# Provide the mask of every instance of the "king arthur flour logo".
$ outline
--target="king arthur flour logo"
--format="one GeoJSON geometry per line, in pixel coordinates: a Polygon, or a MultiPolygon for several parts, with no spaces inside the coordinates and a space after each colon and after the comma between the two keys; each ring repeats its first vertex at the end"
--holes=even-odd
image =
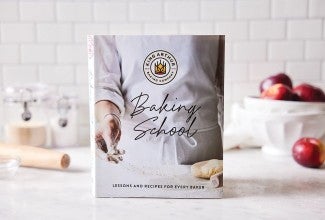
{"type": "Polygon", "coordinates": [[[175,77],[177,73],[178,68],[176,59],[175,58],[172,54],[166,51],[162,50],[158,50],[153,52],[152,52],[146,57],[144,62],[143,65],[143,70],[146,77],[149,81],[155,84],[159,85],[163,85],[168,83],[172,81],[175,77]]]}

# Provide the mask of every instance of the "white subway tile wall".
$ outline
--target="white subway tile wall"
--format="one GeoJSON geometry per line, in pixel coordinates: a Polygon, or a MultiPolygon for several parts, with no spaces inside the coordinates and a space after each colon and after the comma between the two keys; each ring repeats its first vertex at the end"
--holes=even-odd
{"type": "Polygon", "coordinates": [[[101,21],[110,22],[114,21],[114,22],[118,21],[123,22],[123,21],[127,21],[128,15],[128,6],[127,2],[123,1],[114,1],[112,2],[105,2],[94,3],[94,20],[97,21],[101,21]]]}
{"type": "Polygon", "coordinates": [[[54,4],[56,3],[49,1],[39,2],[36,4],[32,1],[21,1],[20,3],[20,7],[18,11],[20,12],[20,17],[22,21],[33,21],[31,22],[38,21],[53,21],[55,17],[55,12],[53,9],[55,5],[54,4]]]}
{"type": "Polygon", "coordinates": [[[281,71],[285,71],[294,77],[294,82],[308,81],[324,88],[325,84],[325,0],[319,0],[165,0],[113,0],[109,1],[97,0],[66,0],[46,0],[42,1],[32,0],[0,0],[0,87],[17,82],[42,82],[57,85],[62,92],[74,91],[79,94],[79,110],[80,120],[79,137],[81,144],[88,144],[88,91],[86,41],[87,34],[216,34],[226,34],[226,75],[225,94],[226,124],[229,120],[231,103],[242,100],[245,95],[257,95],[259,81],[268,75],[281,71]]]}
{"type": "Polygon", "coordinates": [[[73,25],[68,23],[38,23],[36,27],[37,37],[37,41],[40,43],[46,42],[47,43],[58,43],[71,42],[73,39],[73,25]]]}
{"type": "Polygon", "coordinates": [[[286,18],[290,19],[295,18],[308,18],[308,4],[309,4],[308,0],[272,0],[272,7],[271,12],[272,18],[286,18]]]}

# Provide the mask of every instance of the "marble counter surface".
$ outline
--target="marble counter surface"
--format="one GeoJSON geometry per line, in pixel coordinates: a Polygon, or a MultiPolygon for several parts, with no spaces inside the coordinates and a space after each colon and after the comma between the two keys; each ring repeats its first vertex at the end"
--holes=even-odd
{"type": "Polygon", "coordinates": [[[312,219],[325,219],[325,168],[319,169],[309,169],[299,166],[289,157],[274,157],[263,154],[259,149],[233,150],[224,153],[224,199],[132,199],[97,199],[92,196],[91,191],[90,162],[90,150],[84,147],[64,150],[71,155],[72,161],[70,169],[66,171],[54,171],[25,168],[20,168],[14,178],[10,180],[0,180],[0,219],[41,219],[45,220],[56,219],[130,219],[134,220],[155,219],[182,219],[186,220],[195,219],[312,219]]]}

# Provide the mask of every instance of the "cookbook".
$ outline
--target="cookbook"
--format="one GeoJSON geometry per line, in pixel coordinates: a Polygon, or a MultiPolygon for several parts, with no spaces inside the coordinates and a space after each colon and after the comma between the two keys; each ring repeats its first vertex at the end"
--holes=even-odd
{"type": "Polygon", "coordinates": [[[88,53],[90,100],[92,172],[93,176],[93,189],[95,197],[148,197],[171,198],[221,198],[223,185],[223,116],[224,76],[224,35],[135,35],[131,36],[121,35],[89,35],[87,39],[88,47],[88,53]]]}

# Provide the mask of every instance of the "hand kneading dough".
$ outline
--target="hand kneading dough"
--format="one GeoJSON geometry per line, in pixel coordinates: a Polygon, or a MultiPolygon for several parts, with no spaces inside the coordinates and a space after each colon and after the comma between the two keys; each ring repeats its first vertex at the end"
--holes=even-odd
{"type": "Polygon", "coordinates": [[[221,160],[213,159],[211,160],[204,161],[198,162],[196,163],[191,166],[191,171],[192,175],[196,177],[208,179],[212,176],[223,171],[223,161],[221,160]]]}

